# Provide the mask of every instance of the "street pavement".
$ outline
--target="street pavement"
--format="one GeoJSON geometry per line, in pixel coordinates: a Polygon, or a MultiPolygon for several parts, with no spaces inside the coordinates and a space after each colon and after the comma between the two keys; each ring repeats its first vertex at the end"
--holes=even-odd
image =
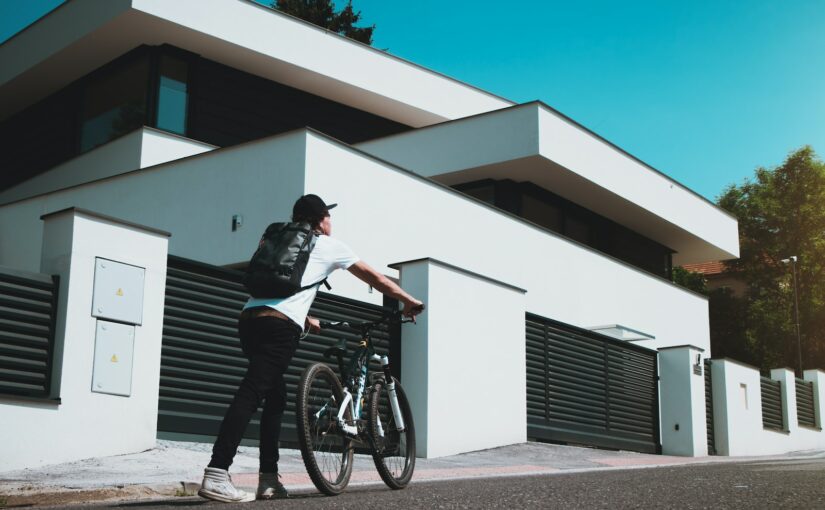
{"type": "MultiPolygon", "coordinates": [[[[740,508],[739,503],[751,501],[751,507],[762,508],[762,503],[775,502],[782,507],[825,508],[825,504],[810,506],[807,502],[821,502],[825,488],[825,452],[809,451],[777,456],[744,458],[716,457],[687,458],[536,443],[527,443],[435,459],[418,459],[412,485],[404,491],[388,491],[379,478],[369,457],[357,455],[351,484],[346,493],[333,499],[320,496],[310,482],[297,450],[282,450],[280,469],[284,483],[294,496],[287,501],[255,502],[255,507],[297,508],[308,505],[319,508],[583,508],[661,506],[669,508],[740,508]]],[[[157,448],[136,454],[87,460],[29,470],[0,473],[0,504],[9,507],[84,504],[100,501],[102,506],[185,506],[212,504],[194,497],[212,446],[207,444],[159,441],[157,448]]],[[[257,481],[257,448],[242,447],[230,472],[237,486],[253,490],[257,481]]]]}

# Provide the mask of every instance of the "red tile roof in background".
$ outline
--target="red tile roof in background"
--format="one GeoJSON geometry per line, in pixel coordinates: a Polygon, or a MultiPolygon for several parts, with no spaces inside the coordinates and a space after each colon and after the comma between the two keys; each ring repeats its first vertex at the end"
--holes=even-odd
{"type": "Polygon", "coordinates": [[[725,266],[724,262],[718,261],[711,261],[697,264],[687,264],[681,267],[687,270],[693,272],[701,273],[707,276],[719,275],[725,271],[725,266]]]}

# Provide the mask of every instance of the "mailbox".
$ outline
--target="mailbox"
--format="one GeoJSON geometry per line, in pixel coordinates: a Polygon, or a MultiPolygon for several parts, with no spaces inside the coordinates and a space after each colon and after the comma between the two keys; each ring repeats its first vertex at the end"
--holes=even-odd
{"type": "Polygon", "coordinates": [[[132,379],[135,326],[98,320],[96,331],[92,386],[92,391],[94,392],[125,396],[130,396],[132,379]]]}
{"type": "Polygon", "coordinates": [[[95,258],[95,273],[92,306],[92,316],[104,319],[138,325],[142,325],[143,300],[145,269],[143,268],[101,258],[95,258]]]}

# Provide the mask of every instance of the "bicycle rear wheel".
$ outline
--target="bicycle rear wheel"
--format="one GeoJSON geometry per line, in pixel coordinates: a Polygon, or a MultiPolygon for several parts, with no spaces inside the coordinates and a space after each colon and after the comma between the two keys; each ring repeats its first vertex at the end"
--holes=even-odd
{"type": "Polygon", "coordinates": [[[415,464],[415,433],[412,413],[406,395],[397,380],[395,380],[395,389],[401,413],[405,426],[403,431],[398,431],[398,425],[391,407],[386,383],[383,379],[375,382],[370,395],[369,420],[369,432],[372,437],[375,447],[373,454],[374,463],[380,476],[387,486],[396,490],[404,488],[411,480],[415,464]]]}
{"type": "MultiPolygon", "coordinates": [[[[307,367],[302,375],[297,392],[296,418],[299,443],[305,467],[316,488],[323,493],[332,496],[340,494],[347,486],[352,470],[353,451],[349,440],[339,428],[336,419],[340,403],[343,399],[343,389],[335,373],[327,366],[320,362],[307,367]]],[[[349,421],[350,413],[348,409],[344,417],[349,421]]]]}

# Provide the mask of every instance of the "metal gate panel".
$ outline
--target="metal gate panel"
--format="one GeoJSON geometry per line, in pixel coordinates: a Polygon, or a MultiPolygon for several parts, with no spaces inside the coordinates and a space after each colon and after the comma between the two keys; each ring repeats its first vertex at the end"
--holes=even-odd
{"type": "Polygon", "coordinates": [[[537,439],[652,452],[659,452],[657,355],[654,351],[613,339],[603,335],[527,313],[526,329],[528,437],[537,439]]]}
{"type": "Polygon", "coordinates": [[[816,420],[814,402],[813,383],[797,378],[795,380],[796,391],[797,413],[798,424],[801,426],[812,427],[817,427],[816,420]]]}
{"type": "Polygon", "coordinates": [[[784,430],[783,421],[783,409],[781,397],[781,382],[773,380],[767,377],[761,376],[760,381],[763,427],[769,429],[784,430]]]}
{"type": "MultiPolygon", "coordinates": [[[[237,318],[248,297],[241,283],[242,272],[170,256],[168,266],[161,369],[158,427],[159,436],[169,438],[198,436],[203,441],[214,437],[246,369],[247,363],[242,353],[237,335],[237,318]]],[[[310,335],[301,340],[290,367],[285,375],[288,394],[287,409],[283,418],[282,443],[295,443],[294,396],[301,373],[308,364],[324,360],[323,351],[343,337],[347,339],[349,349],[354,350],[359,339],[352,333],[330,331],[317,335],[310,335]]],[[[319,292],[310,312],[314,316],[327,320],[373,320],[380,317],[386,308],[319,292]]],[[[390,336],[399,334],[397,329],[393,331],[376,331],[373,337],[376,349],[385,354],[390,348],[390,336]]],[[[246,439],[259,439],[260,411],[254,415],[245,435],[246,439]]],[[[399,352],[391,354],[395,367],[400,366],[399,352]]]]}
{"type": "Polygon", "coordinates": [[[59,282],[58,277],[20,271],[7,268],[0,268],[0,394],[37,398],[47,398],[51,396],[51,382],[55,328],[59,282]]]}
{"type": "Polygon", "coordinates": [[[716,455],[714,429],[713,401],[712,380],[712,369],[711,371],[712,361],[709,359],[705,359],[704,364],[705,392],[706,425],[707,427],[707,439],[708,455],[716,455]]]}

